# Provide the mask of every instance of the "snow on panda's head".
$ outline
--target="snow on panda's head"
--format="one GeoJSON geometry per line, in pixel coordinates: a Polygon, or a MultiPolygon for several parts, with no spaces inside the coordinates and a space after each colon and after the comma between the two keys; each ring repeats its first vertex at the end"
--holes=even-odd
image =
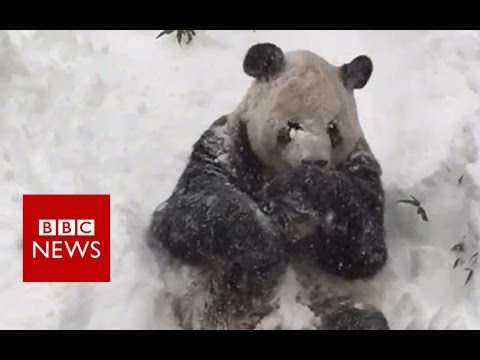
{"type": "Polygon", "coordinates": [[[311,51],[299,50],[285,53],[274,44],[265,43],[252,46],[247,52],[243,65],[245,73],[255,79],[242,103],[240,117],[245,122],[252,149],[266,166],[279,172],[296,166],[304,162],[318,162],[333,166],[344,160],[363,136],[362,130],[358,121],[354,90],[363,88],[369,80],[373,69],[371,60],[365,56],[359,56],[350,62],[340,66],[335,66],[311,51]]]}

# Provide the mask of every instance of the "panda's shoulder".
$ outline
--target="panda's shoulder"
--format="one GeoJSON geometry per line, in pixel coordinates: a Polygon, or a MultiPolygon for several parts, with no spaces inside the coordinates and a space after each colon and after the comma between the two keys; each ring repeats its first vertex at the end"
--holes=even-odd
{"type": "Polygon", "coordinates": [[[205,129],[201,134],[199,138],[194,144],[194,147],[203,141],[207,140],[212,137],[217,137],[218,133],[218,131],[226,127],[226,126],[228,122],[228,117],[225,115],[218,118],[205,129]]]}
{"type": "Polygon", "coordinates": [[[235,151],[236,146],[236,142],[235,138],[239,137],[237,127],[233,125],[230,117],[226,115],[218,118],[214,121],[202,132],[197,140],[192,146],[187,167],[187,170],[196,169],[200,171],[194,171],[195,174],[200,173],[213,173],[225,176],[231,176],[234,171],[234,165],[232,162],[232,155],[235,151]]]}
{"type": "Polygon", "coordinates": [[[208,172],[214,172],[226,176],[242,191],[249,193],[260,187],[264,180],[263,176],[262,165],[251,148],[245,124],[238,116],[232,115],[226,115],[217,119],[205,130],[197,141],[193,146],[193,150],[190,157],[190,168],[203,169],[203,173],[208,172]]]}

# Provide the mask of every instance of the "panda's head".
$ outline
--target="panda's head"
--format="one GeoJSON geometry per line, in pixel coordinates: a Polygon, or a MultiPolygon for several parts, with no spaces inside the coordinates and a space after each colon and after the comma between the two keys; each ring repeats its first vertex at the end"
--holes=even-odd
{"type": "Polygon", "coordinates": [[[252,149],[264,164],[276,171],[282,171],[298,165],[303,162],[316,162],[334,166],[344,160],[350,153],[363,135],[358,119],[354,90],[363,88],[370,79],[373,68],[371,60],[366,56],[359,56],[347,63],[337,66],[331,64],[313,52],[303,50],[284,52],[274,44],[265,43],[252,46],[247,52],[243,64],[244,72],[255,79],[242,103],[240,117],[245,122],[252,149]]]}

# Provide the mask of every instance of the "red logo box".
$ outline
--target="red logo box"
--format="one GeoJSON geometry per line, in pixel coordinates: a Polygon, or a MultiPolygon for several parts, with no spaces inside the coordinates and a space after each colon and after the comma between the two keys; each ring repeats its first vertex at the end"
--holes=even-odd
{"type": "Polygon", "coordinates": [[[23,282],[110,282],[110,195],[23,195],[23,282]]]}

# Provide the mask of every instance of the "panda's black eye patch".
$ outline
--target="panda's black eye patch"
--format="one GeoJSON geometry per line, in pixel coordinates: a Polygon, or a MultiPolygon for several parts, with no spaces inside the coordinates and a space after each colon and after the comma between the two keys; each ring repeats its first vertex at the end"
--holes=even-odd
{"type": "Polygon", "coordinates": [[[296,131],[303,130],[303,129],[299,123],[294,119],[287,121],[287,125],[282,127],[279,131],[277,135],[277,142],[282,144],[286,144],[290,142],[292,139],[290,135],[291,130],[298,130],[296,131]]]}
{"type": "Polygon", "coordinates": [[[327,128],[327,132],[330,138],[332,148],[335,148],[339,146],[343,142],[343,138],[339,130],[338,125],[336,120],[335,119],[331,121],[330,121],[327,128]]]}

